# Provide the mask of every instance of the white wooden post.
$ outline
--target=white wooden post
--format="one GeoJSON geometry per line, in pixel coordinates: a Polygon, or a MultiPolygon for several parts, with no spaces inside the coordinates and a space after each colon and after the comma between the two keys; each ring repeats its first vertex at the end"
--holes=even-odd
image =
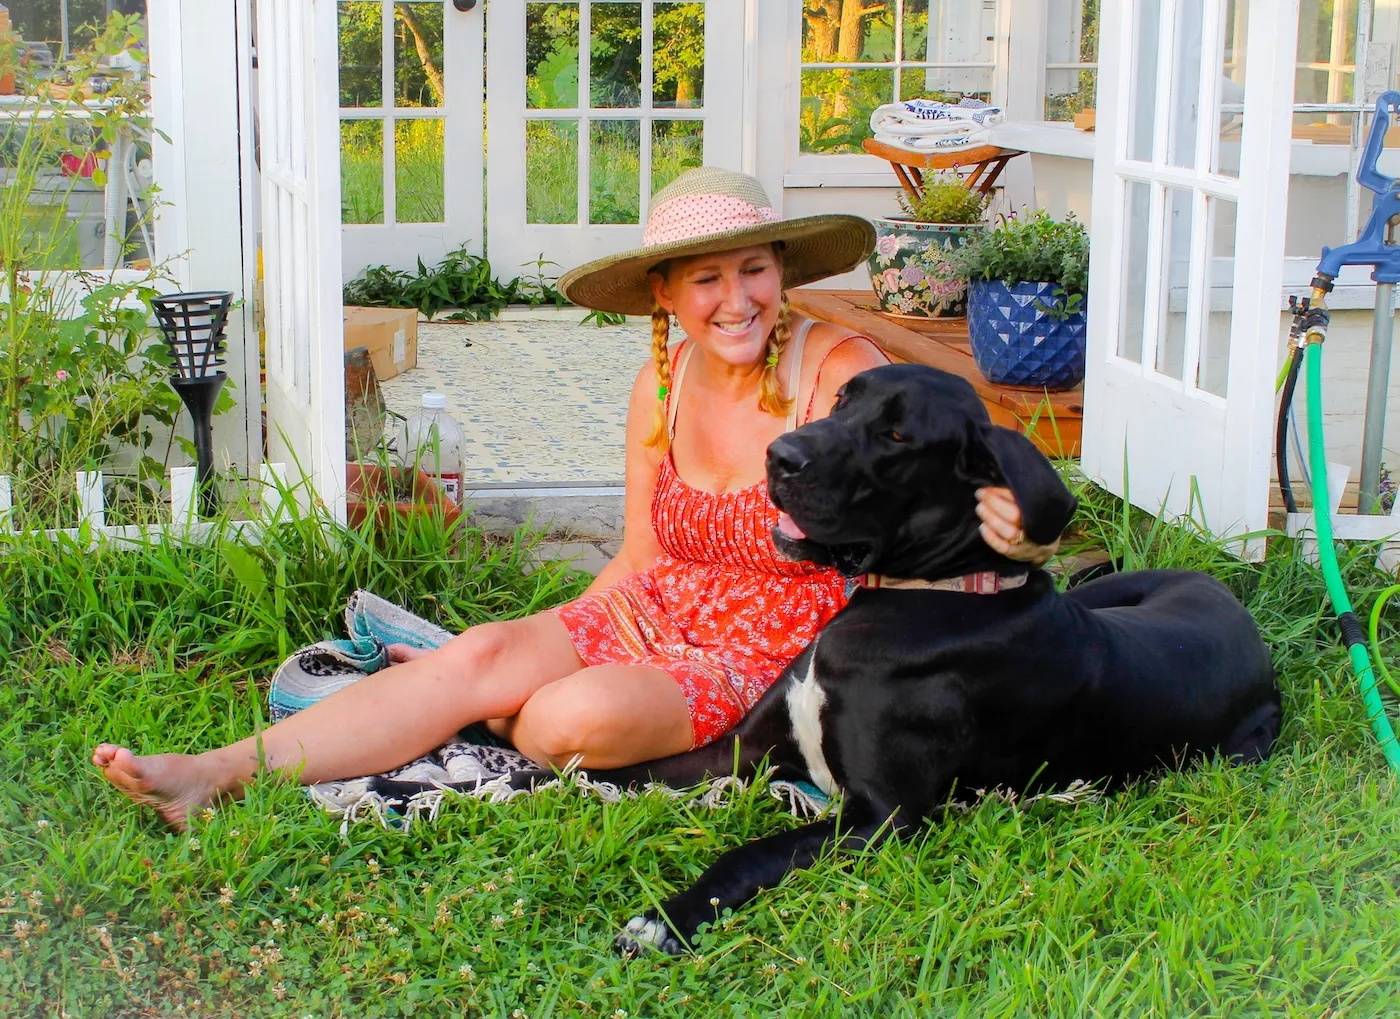
{"type": "Polygon", "coordinates": [[[197,519],[195,494],[197,481],[197,468],[192,466],[171,468],[171,522],[177,530],[188,530],[197,519]]]}
{"type": "Polygon", "coordinates": [[[103,487],[103,477],[100,471],[94,472],[78,472],[76,476],[80,515],[80,523],[88,523],[95,533],[105,527],[105,513],[103,487]]]}
{"type": "Polygon", "coordinates": [[[0,475],[0,533],[10,533],[13,529],[11,516],[12,510],[12,500],[11,481],[8,476],[0,475]]]}

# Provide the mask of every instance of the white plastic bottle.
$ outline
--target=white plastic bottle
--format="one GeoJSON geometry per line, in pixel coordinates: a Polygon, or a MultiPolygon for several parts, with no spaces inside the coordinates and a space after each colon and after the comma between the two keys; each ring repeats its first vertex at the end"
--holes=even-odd
{"type": "Polygon", "coordinates": [[[399,427],[394,447],[400,463],[406,468],[419,470],[432,477],[443,490],[453,505],[460,505],[462,497],[462,458],[465,436],[461,428],[446,410],[446,397],[443,393],[429,392],[422,395],[420,411],[408,416],[399,427]]]}

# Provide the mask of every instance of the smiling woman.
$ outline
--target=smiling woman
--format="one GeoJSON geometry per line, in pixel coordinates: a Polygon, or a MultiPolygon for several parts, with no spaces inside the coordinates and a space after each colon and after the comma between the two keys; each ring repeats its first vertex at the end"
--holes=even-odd
{"type": "MultiPolygon", "coordinates": [[[[787,559],[772,538],[782,519],[766,491],[765,452],[776,437],[828,412],[848,378],[888,360],[870,340],[792,314],[783,289],[849,269],[868,256],[874,234],[867,221],[848,215],[780,221],[757,181],[741,173],[704,168],[683,175],[654,197],[643,247],[566,273],[558,285],[573,302],[602,310],[654,313],[654,358],[637,373],[626,428],[626,513],[621,551],[578,601],[526,619],[473,627],[431,653],[392,648],[393,667],[358,681],[249,739],[201,755],[140,758],[111,743],[98,746],[92,759],[121,790],[177,826],[207,804],[239,795],[262,761],[312,784],[387,770],[434,748],[466,725],[482,722],[541,765],[616,768],[673,754],[714,741],[743,717],[845,602],[848,577],[832,567],[787,559]],[[672,314],[688,338],[673,348],[667,343],[672,314]]],[[[1042,561],[1050,550],[1018,541],[1021,515],[1008,494],[982,498],[989,545],[1023,560],[1042,561]]]]}

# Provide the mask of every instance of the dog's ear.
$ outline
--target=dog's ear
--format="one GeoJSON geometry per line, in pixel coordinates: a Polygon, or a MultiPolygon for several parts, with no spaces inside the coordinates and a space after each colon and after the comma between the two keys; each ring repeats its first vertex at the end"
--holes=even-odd
{"type": "Polygon", "coordinates": [[[1010,488],[1021,511],[1024,531],[1028,539],[1036,544],[1047,545],[1059,538],[1076,510],[1077,502],[1047,459],[1030,440],[1018,432],[1000,426],[982,425],[974,428],[958,467],[959,474],[976,485],[1004,485],[1010,488]]]}

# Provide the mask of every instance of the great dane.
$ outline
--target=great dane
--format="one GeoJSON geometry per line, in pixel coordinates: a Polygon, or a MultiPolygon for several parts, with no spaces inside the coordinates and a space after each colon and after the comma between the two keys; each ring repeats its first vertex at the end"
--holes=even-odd
{"type": "MultiPolygon", "coordinates": [[[[772,537],[784,555],[833,566],[859,583],[850,600],[733,731],[705,748],[631,768],[590,773],[590,778],[630,786],[652,781],[683,788],[715,775],[751,775],[765,762],[780,777],[808,779],[828,793],[845,795],[840,814],[747,844],[724,855],[691,887],[629,923],[616,945],[629,955],[647,946],[679,954],[700,926],[813,861],[828,843],[852,846],[935,817],[958,792],[996,788],[1031,792],[1083,780],[1107,787],[1215,754],[1249,763],[1268,756],[1280,728],[1280,704],[1270,657],[1251,617],[1225,586],[1206,574],[1171,569],[1115,573],[1058,594],[1049,574],[995,553],[980,536],[975,493],[982,486],[1007,485],[1016,497],[1030,541],[1054,542],[1071,518],[1077,502],[1029,439],[992,423],[970,384],[956,376],[918,365],[890,365],[851,378],[830,415],[776,439],[767,451],[768,491],[782,515],[772,537]]],[[[546,773],[519,773],[514,783],[525,787],[546,773]]]]}

